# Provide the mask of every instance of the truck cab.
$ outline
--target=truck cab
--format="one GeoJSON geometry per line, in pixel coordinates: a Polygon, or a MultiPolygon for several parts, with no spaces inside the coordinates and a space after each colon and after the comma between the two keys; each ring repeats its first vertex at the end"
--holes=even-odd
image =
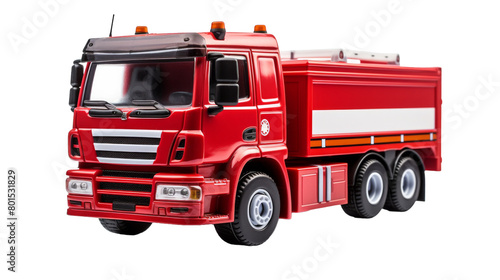
{"type": "MultiPolygon", "coordinates": [[[[277,42],[273,35],[262,33],[230,33],[219,35],[223,28],[216,26],[206,33],[158,34],[141,33],[131,36],[90,39],[85,46],[81,61],[74,61],[70,104],[74,113],[74,127],[69,134],[69,156],[79,162],[79,169],[68,171],[68,215],[100,217],[104,227],[112,219],[147,223],[156,222],[179,224],[199,224],[233,222],[234,218],[235,191],[243,167],[252,159],[263,159],[259,164],[275,169],[277,173],[285,174],[284,161],[287,156],[285,141],[285,129],[284,90],[277,42]],[[83,76],[82,61],[87,63],[83,76]]],[[[289,217],[291,205],[287,201],[287,179],[283,175],[276,178],[282,185],[284,199],[282,217],[289,217]]]]}

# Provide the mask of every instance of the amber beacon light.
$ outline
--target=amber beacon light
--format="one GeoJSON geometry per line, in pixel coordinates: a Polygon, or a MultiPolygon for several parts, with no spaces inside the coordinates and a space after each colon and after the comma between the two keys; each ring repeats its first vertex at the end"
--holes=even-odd
{"type": "Polygon", "coordinates": [[[255,25],[254,29],[254,33],[267,33],[267,30],[265,25],[255,25]]]}
{"type": "Polygon", "coordinates": [[[136,28],[135,35],[148,34],[148,27],[146,26],[137,26],[136,28]]]}
{"type": "Polygon", "coordinates": [[[222,21],[214,21],[213,23],[212,21],[210,32],[213,33],[214,37],[219,40],[224,40],[226,31],[225,27],[225,23],[222,21]]]}

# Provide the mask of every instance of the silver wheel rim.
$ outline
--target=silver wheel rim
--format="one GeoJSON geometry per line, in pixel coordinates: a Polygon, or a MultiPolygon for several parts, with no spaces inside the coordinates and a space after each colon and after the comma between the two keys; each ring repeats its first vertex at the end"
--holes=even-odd
{"type": "Polygon", "coordinates": [[[248,219],[251,225],[254,229],[261,230],[267,226],[270,221],[272,217],[273,211],[273,203],[270,195],[266,190],[260,189],[254,192],[251,196],[248,206],[248,219]]]}
{"type": "Polygon", "coordinates": [[[407,169],[403,172],[400,185],[402,195],[405,199],[409,199],[413,197],[415,193],[416,189],[417,182],[416,181],[416,176],[414,171],[410,169],[407,169]]]}
{"type": "Polygon", "coordinates": [[[367,180],[366,192],[366,196],[370,204],[375,205],[379,203],[381,199],[383,192],[383,181],[382,177],[379,173],[375,172],[374,172],[369,175],[369,176],[367,180]]]}

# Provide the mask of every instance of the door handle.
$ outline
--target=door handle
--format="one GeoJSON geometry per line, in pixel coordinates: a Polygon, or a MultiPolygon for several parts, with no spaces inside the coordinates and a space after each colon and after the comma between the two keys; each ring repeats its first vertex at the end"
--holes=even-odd
{"type": "Polygon", "coordinates": [[[255,141],[256,139],[256,135],[257,135],[256,131],[256,127],[248,127],[250,128],[246,128],[243,133],[243,140],[246,141],[255,141]]]}

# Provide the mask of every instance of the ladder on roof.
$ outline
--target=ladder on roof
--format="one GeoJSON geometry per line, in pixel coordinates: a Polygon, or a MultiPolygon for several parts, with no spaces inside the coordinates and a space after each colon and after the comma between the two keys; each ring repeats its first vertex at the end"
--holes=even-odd
{"type": "Polygon", "coordinates": [[[374,63],[385,64],[400,65],[400,59],[399,54],[395,53],[375,53],[363,51],[357,51],[342,49],[330,49],[328,50],[309,50],[287,51],[281,51],[281,58],[284,59],[296,60],[299,59],[327,59],[331,61],[338,62],[348,62],[348,60],[356,60],[362,63],[374,63]]]}

